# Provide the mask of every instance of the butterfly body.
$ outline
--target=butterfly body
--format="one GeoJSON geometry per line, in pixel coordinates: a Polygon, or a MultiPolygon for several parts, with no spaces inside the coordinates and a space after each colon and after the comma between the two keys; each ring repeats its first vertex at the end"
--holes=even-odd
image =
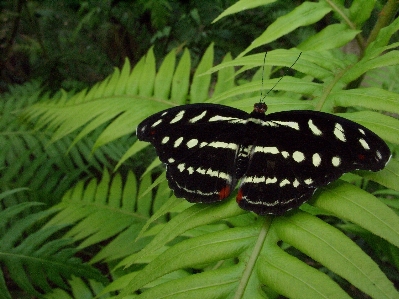
{"type": "Polygon", "coordinates": [[[377,171],[383,169],[390,157],[389,149],[383,140],[366,128],[356,123],[334,115],[320,112],[301,110],[265,114],[267,107],[264,103],[256,103],[251,113],[222,105],[210,104],[201,104],[185,105],[168,109],[152,115],[139,124],[137,131],[138,139],[152,143],[161,161],[166,164],[167,179],[176,196],[185,198],[191,202],[216,202],[228,197],[240,180],[237,198],[238,205],[244,209],[253,211],[260,215],[267,214],[281,215],[288,210],[297,207],[310,198],[318,187],[323,186],[337,179],[344,173],[358,169],[377,171]]]}

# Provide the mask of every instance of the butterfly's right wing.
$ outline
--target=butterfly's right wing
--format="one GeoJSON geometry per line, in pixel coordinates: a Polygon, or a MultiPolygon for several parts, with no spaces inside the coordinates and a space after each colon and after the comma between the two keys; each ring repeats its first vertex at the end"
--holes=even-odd
{"type": "Polygon", "coordinates": [[[268,115],[268,120],[253,128],[254,142],[251,148],[250,159],[242,179],[237,198],[239,205],[244,209],[254,211],[259,214],[282,214],[288,210],[297,207],[310,198],[316,189],[338,179],[343,173],[359,169],[377,171],[385,167],[391,156],[389,148],[381,138],[363,126],[335,115],[320,112],[308,111],[288,111],[268,115]]]}
{"type": "Polygon", "coordinates": [[[236,185],[235,168],[236,157],[239,147],[240,136],[245,134],[245,123],[248,116],[246,112],[225,106],[208,104],[194,104],[175,107],[152,115],[139,124],[137,131],[137,136],[139,140],[150,142],[154,146],[161,161],[166,164],[167,178],[170,187],[177,197],[182,197],[191,202],[212,202],[224,199],[229,195],[236,185]]]}

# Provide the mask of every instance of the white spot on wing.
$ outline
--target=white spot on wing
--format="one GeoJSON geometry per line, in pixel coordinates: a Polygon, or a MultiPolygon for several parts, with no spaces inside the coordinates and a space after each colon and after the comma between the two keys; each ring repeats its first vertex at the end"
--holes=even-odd
{"type": "Polygon", "coordinates": [[[313,183],[313,179],[309,178],[307,179],[305,179],[304,182],[305,184],[309,185],[313,183]]]}
{"type": "Polygon", "coordinates": [[[267,184],[272,184],[277,182],[277,178],[276,177],[270,178],[268,177],[265,182],[267,184]]]}
{"type": "Polygon", "coordinates": [[[299,182],[295,177],[295,179],[292,185],[294,185],[292,186],[296,188],[301,184],[299,182]]]}
{"type": "Polygon", "coordinates": [[[226,117],[218,115],[216,115],[212,117],[209,120],[209,122],[220,121],[224,121],[229,122],[231,121],[238,122],[236,121],[240,122],[245,121],[234,117],[226,117]]]}
{"type": "Polygon", "coordinates": [[[243,196],[243,198],[242,199],[251,204],[255,205],[259,205],[266,206],[270,207],[278,205],[280,203],[279,200],[277,200],[273,202],[259,201],[254,201],[250,200],[247,196],[243,196]]]}
{"type": "Polygon", "coordinates": [[[265,177],[254,177],[253,179],[253,183],[260,183],[265,182],[265,177]]]}
{"type": "Polygon", "coordinates": [[[287,121],[289,122],[283,121],[272,121],[275,123],[279,125],[289,127],[293,129],[297,130],[301,129],[299,127],[299,124],[296,122],[291,122],[287,121]]]}
{"type": "Polygon", "coordinates": [[[206,172],[206,170],[202,168],[201,169],[200,167],[196,169],[197,172],[204,175],[206,172]]]}
{"type": "Polygon", "coordinates": [[[174,145],[175,148],[179,146],[182,142],[183,141],[183,137],[178,138],[175,142],[174,145]]]}
{"type": "Polygon", "coordinates": [[[171,124],[175,123],[179,121],[183,118],[185,111],[186,110],[184,110],[180,111],[171,121],[170,124],[171,124]]]}
{"type": "Polygon", "coordinates": [[[346,142],[346,138],[345,136],[343,127],[338,123],[336,123],[335,126],[334,131],[334,135],[335,135],[337,139],[341,140],[342,142],[346,142]]]}
{"type": "Polygon", "coordinates": [[[313,154],[312,158],[312,162],[315,167],[318,167],[321,163],[321,158],[319,154],[318,153],[314,153],[316,154],[313,154]]]}
{"type": "Polygon", "coordinates": [[[192,119],[189,120],[190,123],[194,123],[201,119],[206,115],[207,111],[203,111],[200,115],[197,116],[192,118],[192,119]]]}
{"type": "Polygon", "coordinates": [[[235,150],[238,148],[238,145],[233,143],[229,143],[217,141],[216,141],[208,144],[206,145],[214,148],[226,148],[230,149],[235,150]]]}
{"type": "Polygon", "coordinates": [[[158,120],[150,126],[153,127],[151,128],[155,127],[161,123],[162,123],[162,119],[160,119],[158,120]]]}
{"type": "Polygon", "coordinates": [[[338,167],[341,163],[341,158],[337,156],[334,156],[332,159],[332,165],[336,167],[338,167]]]}
{"type": "Polygon", "coordinates": [[[299,163],[305,160],[305,157],[303,153],[299,151],[295,151],[293,154],[293,159],[297,162],[299,163]]]}
{"type": "Polygon", "coordinates": [[[308,125],[313,134],[318,136],[322,135],[322,132],[313,122],[311,118],[308,122],[308,125]]]}
{"type": "Polygon", "coordinates": [[[188,169],[187,167],[187,171],[188,171],[190,175],[194,173],[194,171],[193,167],[189,167],[188,169]]]}
{"type": "Polygon", "coordinates": [[[190,148],[194,147],[198,144],[198,140],[196,139],[191,139],[191,140],[187,142],[187,147],[190,148]]]}
{"type": "Polygon", "coordinates": [[[358,127],[359,132],[363,135],[366,135],[363,129],[359,128],[358,127]]]}
{"type": "Polygon", "coordinates": [[[183,190],[188,193],[193,193],[198,196],[198,195],[206,197],[207,196],[211,196],[219,193],[217,192],[219,191],[209,192],[203,192],[199,190],[195,189],[194,190],[186,188],[180,185],[176,182],[175,181],[176,186],[180,189],[183,190]]]}
{"type": "Polygon", "coordinates": [[[185,169],[185,165],[186,164],[182,163],[177,166],[177,168],[181,171],[179,172],[183,172],[185,169]]]}
{"type": "Polygon", "coordinates": [[[265,153],[278,154],[279,152],[280,151],[276,148],[278,147],[269,147],[255,146],[254,152],[261,152],[265,153]]]}
{"type": "Polygon", "coordinates": [[[379,160],[382,159],[382,155],[380,151],[378,150],[376,150],[376,155],[379,160]]]}
{"type": "Polygon", "coordinates": [[[282,151],[281,153],[284,158],[285,158],[289,157],[289,153],[286,151],[282,151]]]}
{"type": "Polygon", "coordinates": [[[230,175],[226,173],[217,170],[209,169],[211,168],[205,169],[204,169],[200,167],[196,169],[196,173],[197,172],[203,175],[207,175],[213,177],[217,177],[225,180],[230,183],[232,179],[230,175]]]}
{"type": "Polygon", "coordinates": [[[265,177],[259,177],[253,176],[255,177],[245,177],[242,182],[243,183],[259,183],[265,182],[265,177]]]}
{"type": "Polygon", "coordinates": [[[169,158],[168,161],[168,163],[174,163],[175,161],[175,159],[171,158],[169,158]]]}
{"type": "Polygon", "coordinates": [[[369,150],[370,148],[368,144],[363,138],[359,138],[359,142],[364,149],[369,150]]]}
{"type": "Polygon", "coordinates": [[[239,122],[237,123],[245,124],[249,122],[251,122],[258,125],[264,126],[277,127],[278,125],[271,121],[264,121],[260,119],[251,117],[246,120],[242,120],[239,122]]]}
{"type": "Polygon", "coordinates": [[[290,184],[290,181],[288,179],[284,179],[280,182],[279,186],[282,187],[286,185],[290,184]]]}
{"type": "Polygon", "coordinates": [[[162,139],[161,143],[164,144],[166,144],[169,140],[170,138],[167,136],[166,136],[162,139]]]}

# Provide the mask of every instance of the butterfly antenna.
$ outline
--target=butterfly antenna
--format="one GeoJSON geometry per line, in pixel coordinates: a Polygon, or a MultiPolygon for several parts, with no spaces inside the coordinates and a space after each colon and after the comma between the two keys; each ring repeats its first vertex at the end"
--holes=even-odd
{"type": "MultiPolygon", "coordinates": [[[[270,92],[274,90],[274,89],[279,83],[283,78],[285,76],[280,77],[279,79],[273,86],[266,94],[267,95],[263,96],[263,90],[264,72],[264,68],[266,56],[266,52],[265,54],[264,60],[263,64],[262,73],[262,83],[261,98],[260,102],[262,102],[267,96],[270,92]]],[[[294,66],[299,59],[302,53],[301,51],[298,56],[291,66],[289,68],[290,70],[294,66]]]]}
{"type": "Polygon", "coordinates": [[[264,98],[263,94],[264,78],[264,74],[265,64],[267,52],[265,52],[264,59],[262,67],[261,85],[260,104],[266,96],[264,98]]]}

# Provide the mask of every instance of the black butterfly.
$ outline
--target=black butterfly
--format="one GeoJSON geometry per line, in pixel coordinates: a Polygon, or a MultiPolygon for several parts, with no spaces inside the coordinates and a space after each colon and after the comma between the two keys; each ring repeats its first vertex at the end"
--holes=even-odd
{"type": "Polygon", "coordinates": [[[241,180],[236,199],[240,207],[261,215],[266,214],[280,215],[289,210],[299,206],[311,197],[316,189],[337,179],[344,173],[358,169],[376,171],[383,169],[391,155],[389,148],[381,138],[363,126],[343,118],[326,113],[311,111],[293,111],[281,112],[265,115],[267,108],[266,103],[255,103],[253,112],[249,114],[243,111],[222,105],[210,104],[201,104],[185,105],[165,110],[149,117],[139,124],[137,131],[138,139],[152,143],[161,161],[166,164],[167,178],[169,185],[177,197],[185,197],[188,201],[208,203],[220,201],[228,197],[235,187],[238,180],[241,180]]]}

